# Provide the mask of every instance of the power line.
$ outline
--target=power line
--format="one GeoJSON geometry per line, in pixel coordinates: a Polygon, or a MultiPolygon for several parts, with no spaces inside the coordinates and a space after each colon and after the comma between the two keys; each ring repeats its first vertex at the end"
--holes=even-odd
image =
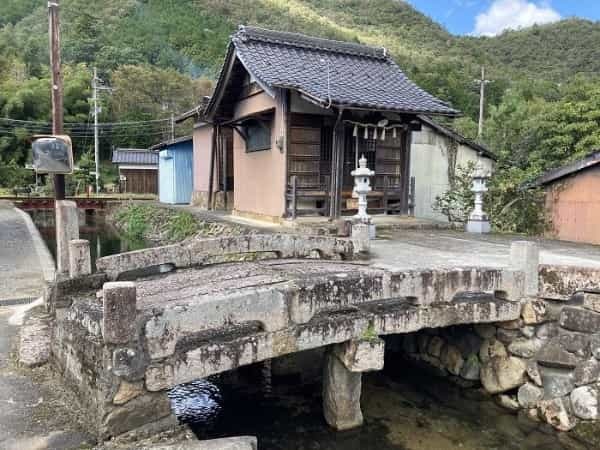
{"type": "MultiPolygon", "coordinates": [[[[154,136],[161,135],[167,135],[168,133],[164,130],[155,130],[157,131],[131,132],[121,132],[117,133],[107,132],[101,132],[99,135],[100,138],[104,138],[133,137],[154,136]]],[[[93,132],[86,133],[84,132],[79,133],[76,132],[68,134],[72,137],[92,137],[94,136],[93,132]]],[[[0,127],[0,134],[8,135],[15,135],[15,129],[6,128],[0,127]]],[[[47,131],[41,130],[25,130],[30,132],[30,134],[42,134],[47,133],[47,131]]]]}
{"type": "MultiPolygon", "coordinates": [[[[126,132],[130,131],[135,132],[151,131],[157,129],[166,129],[163,127],[157,127],[154,125],[142,127],[138,126],[128,127],[106,127],[100,128],[100,132],[126,132]]],[[[25,126],[0,123],[1,126],[7,129],[31,131],[48,131],[51,127],[41,126],[25,125],[25,126]]],[[[91,126],[83,126],[79,127],[67,127],[68,132],[93,132],[94,128],[91,126]]]]}
{"type": "MultiPolygon", "coordinates": [[[[172,121],[169,117],[165,119],[160,119],[141,121],[110,122],[104,122],[98,125],[101,126],[121,126],[138,125],[158,123],[164,123],[172,121]]],[[[51,127],[52,125],[47,122],[33,121],[3,118],[0,117],[0,121],[12,122],[16,123],[31,124],[46,127],[51,127]]],[[[88,124],[80,122],[65,122],[65,126],[87,126],[88,124]]]]}

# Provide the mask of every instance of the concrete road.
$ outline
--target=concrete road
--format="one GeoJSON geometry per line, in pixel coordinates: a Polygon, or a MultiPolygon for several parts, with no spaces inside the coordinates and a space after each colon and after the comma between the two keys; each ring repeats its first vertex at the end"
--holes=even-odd
{"type": "Polygon", "coordinates": [[[405,269],[418,268],[440,268],[478,266],[497,267],[505,267],[509,265],[510,243],[519,240],[532,240],[538,242],[540,249],[540,259],[542,264],[600,267],[600,246],[596,246],[549,240],[528,238],[516,235],[478,235],[446,230],[418,231],[401,230],[381,233],[378,239],[372,242],[373,264],[405,269]]]}
{"type": "Polygon", "coordinates": [[[8,322],[18,307],[0,307],[0,449],[9,450],[81,449],[92,448],[93,440],[77,421],[79,413],[73,407],[74,401],[70,393],[66,391],[47,367],[27,370],[17,367],[13,353],[18,333],[18,327],[8,322]]]}
{"type": "Polygon", "coordinates": [[[8,300],[15,300],[27,298],[37,298],[43,293],[44,281],[54,279],[54,262],[46,246],[33,223],[27,214],[13,207],[12,203],[5,201],[0,201],[0,305],[8,300]]]}
{"type": "Polygon", "coordinates": [[[19,328],[8,320],[16,311],[27,306],[5,306],[17,300],[41,297],[45,282],[54,279],[54,263],[44,242],[27,214],[13,207],[10,202],[0,201],[0,450],[26,450],[90,448],[90,437],[77,421],[78,412],[72,407],[74,401],[47,367],[30,370],[21,369],[16,365],[15,354],[19,328]]]}

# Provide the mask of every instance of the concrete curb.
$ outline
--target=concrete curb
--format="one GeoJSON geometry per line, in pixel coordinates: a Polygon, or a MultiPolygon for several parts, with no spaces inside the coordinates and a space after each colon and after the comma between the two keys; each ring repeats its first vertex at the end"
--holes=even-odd
{"type": "Polygon", "coordinates": [[[46,244],[30,216],[25,212],[18,208],[14,207],[18,214],[20,214],[27,227],[32,239],[33,244],[42,268],[44,280],[48,283],[53,282],[55,279],[56,273],[55,262],[46,244]]]}

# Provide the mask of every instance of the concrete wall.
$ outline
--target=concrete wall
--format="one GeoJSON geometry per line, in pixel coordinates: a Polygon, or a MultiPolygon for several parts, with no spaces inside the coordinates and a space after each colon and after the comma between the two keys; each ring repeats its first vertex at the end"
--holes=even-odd
{"type": "Polygon", "coordinates": [[[549,237],[564,240],[600,244],[600,168],[595,167],[549,185],[546,192],[546,204],[547,218],[551,223],[551,230],[547,233],[549,237]]]}
{"type": "Polygon", "coordinates": [[[285,212],[285,187],[286,157],[285,150],[280,150],[277,146],[277,139],[284,134],[282,112],[276,109],[276,101],[266,93],[262,92],[242,100],[236,106],[234,117],[241,118],[261,111],[275,110],[273,122],[271,128],[271,149],[247,153],[245,142],[238,134],[234,133],[233,145],[234,155],[234,211],[238,214],[279,220],[285,212]]]}
{"type": "MultiPolygon", "coordinates": [[[[449,147],[452,140],[423,124],[422,131],[412,133],[411,162],[410,175],[415,177],[415,217],[448,221],[445,216],[433,210],[432,206],[437,196],[441,195],[449,188],[448,169],[449,147]]],[[[459,145],[457,151],[456,166],[466,166],[469,161],[476,162],[478,156],[476,150],[464,145],[459,145]]],[[[493,160],[482,156],[481,161],[486,170],[492,171],[493,166],[493,160]]]]}

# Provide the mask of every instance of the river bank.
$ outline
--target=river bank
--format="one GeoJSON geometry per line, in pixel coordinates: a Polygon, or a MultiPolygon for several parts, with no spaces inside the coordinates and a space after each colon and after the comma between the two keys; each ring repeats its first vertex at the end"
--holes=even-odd
{"type": "Polygon", "coordinates": [[[110,211],[106,220],[124,235],[132,239],[141,239],[156,245],[166,245],[192,238],[205,238],[245,234],[254,232],[249,228],[236,224],[202,218],[182,209],[146,202],[127,202],[110,211]]]}

